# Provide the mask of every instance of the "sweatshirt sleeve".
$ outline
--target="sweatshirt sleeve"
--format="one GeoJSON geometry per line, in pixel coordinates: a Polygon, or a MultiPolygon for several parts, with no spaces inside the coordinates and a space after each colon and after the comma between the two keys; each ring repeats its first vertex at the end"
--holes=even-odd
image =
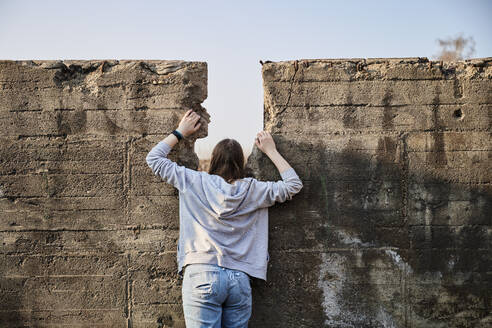
{"type": "Polygon", "coordinates": [[[272,206],[276,202],[284,202],[287,200],[291,200],[293,196],[301,190],[303,186],[302,182],[293,168],[290,168],[280,174],[282,179],[278,181],[256,181],[254,188],[255,188],[254,193],[258,207],[267,207],[272,206]]]}
{"type": "Polygon", "coordinates": [[[198,172],[180,165],[167,158],[167,157],[172,148],[168,144],[163,141],[161,141],[152,148],[146,157],[146,161],[154,174],[161,177],[166,182],[171,184],[181,192],[185,192],[187,188],[197,176],[198,172]]]}

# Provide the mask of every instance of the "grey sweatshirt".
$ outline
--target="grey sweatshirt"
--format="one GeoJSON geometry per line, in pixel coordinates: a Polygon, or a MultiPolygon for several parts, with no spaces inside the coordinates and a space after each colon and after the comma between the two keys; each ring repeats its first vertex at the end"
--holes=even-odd
{"type": "Polygon", "coordinates": [[[161,140],[147,155],[146,162],[155,174],[179,190],[179,217],[180,227],[177,251],[178,271],[180,275],[185,265],[193,263],[209,263],[245,272],[251,276],[266,280],[267,265],[269,260],[268,247],[268,207],[277,202],[284,202],[300,191],[303,185],[294,169],[290,168],[281,173],[282,181],[260,181],[250,177],[237,180],[232,184],[227,183],[222,177],[191,169],[181,166],[166,157],[172,148],[161,140]]]}

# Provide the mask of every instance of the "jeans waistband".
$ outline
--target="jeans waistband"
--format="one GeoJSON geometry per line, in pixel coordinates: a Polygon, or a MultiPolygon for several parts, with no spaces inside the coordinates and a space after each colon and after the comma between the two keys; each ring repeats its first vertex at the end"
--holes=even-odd
{"type": "Polygon", "coordinates": [[[231,274],[237,276],[241,274],[245,274],[248,278],[250,276],[244,272],[239,270],[231,269],[219,266],[215,264],[195,263],[185,265],[183,273],[186,273],[187,269],[192,266],[194,268],[191,270],[204,270],[204,269],[209,270],[213,270],[220,271],[218,270],[226,271],[231,277],[231,274]]]}

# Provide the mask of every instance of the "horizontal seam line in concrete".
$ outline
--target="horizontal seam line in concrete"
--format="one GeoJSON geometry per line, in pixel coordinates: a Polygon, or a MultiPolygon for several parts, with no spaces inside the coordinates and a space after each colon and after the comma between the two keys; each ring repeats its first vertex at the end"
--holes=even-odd
{"type": "MultiPolygon", "coordinates": [[[[24,174],[18,173],[12,174],[0,175],[1,176],[9,176],[13,175],[18,176],[28,176],[45,175],[56,176],[58,175],[63,176],[67,176],[67,173],[69,173],[71,177],[72,176],[81,175],[92,175],[96,176],[107,175],[120,175],[124,174],[122,172],[116,173],[105,173],[101,172],[93,173],[78,173],[70,172],[58,173],[51,172],[47,171],[49,172],[44,172],[28,174],[29,173],[24,174]]],[[[78,196],[81,197],[83,196],[78,196]]]]}
{"type": "MultiPolygon", "coordinates": [[[[35,327],[41,328],[46,327],[46,328],[59,327],[63,327],[84,328],[88,327],[88,323],[90,324],[90,327],[108,327],[108,323],[102,324],[92,322],[88,322],[84,324],[70,323],[67,324],[53,323],[44,319],[40,319],[44,322],[42,323],[36,321],[35,327]]],[[[24,310],[26,311],[34,313],[39,312],[52,311],[50,310],[24,310]]],[[[136,321],[139,323],[146,323],[148,322],[155,323],[155,321],[136,321]]],[[[59,312],[66,311],[64,310],[53,310],[54,313],[59,312]]],[[[76,309],[78,310],[73,310],[75,311],[79,311],[82,309],[76,309]]],[[[176,322],[181,322],[180,320],[176,320],[176,322]]],[[[11,310],[14,311],[21,311],[19,310],[11,310]]],[[[27,326],[17,326],[20,327],[25,327],[27,326]]],[[[30,324],[33,321],[29,321],[30,324]]],[[[33,326],[29,326],[27,327],[32,327],[33,326]]]]}
{"type": "MultiPolygon", "coordinates": [[[[325,131],[319,132],[312,130],[306,131],[302,131],[302,135],[334,135],[332,134],[341,135],[351,135],[372,134],[376,134],[384,136],[387,135],[399,135],[399,133],[416,133],[439,132],[439,133],[446,132],[490,132],[492,128],[488,127],[483,129],[477,128],[464,129],[456,128],[449,128],[436,130],[432,129],[418,130],[406,130],[398,127],[404,127],[404,125],[397,125],[397,129],[396,128],[384,131],[386,133],[382,133],[375,128],[359,129],[361,128],[355,129],[347,128],[344,130],[339,130],[325,131]]],[[[271,132],[274,134],[285,135],[285,133],[279,133],[271,132]]],[[[290,128],[289,131],[295,131],[295,128],[290,128]]]]}
{"type": "MultiPolygon", "coordinates": [[[[57,212],[79,212],[92,211],[120,211],[123,209],[119,208],[91,208],[87,209],[49,209],[56,213],[57,212]]],[[[11,213],[18,212],[22,213],[31,212],[37,212],[36,210],[22,209],[20,210],[3,210],[4,213],[11,213]]],[[[38,206],[42,206],[44,210],[45,208],[46,207],[42,204],[30,204],[28,205],[38,206]]]]}
{"type": "Polygon", "coordinates": [[[80,111],[116,111],[123,112],[148,111],[173,110],[181,110],[185,107],[170,107],[148,108],[142,108],[147,106],[142,106],[140,107],[135,107],[131,109],[125,108],[85,108],[81,109],[71,108],[55,108],[51,110],[37,109],[18,109],[8,110],[8,112],[62,112],[67,111],[65,112],[80,111]]]}
{"type": "MultiPolygon", "coordinates": [[[[455,128],[440,128],[438,129],[407,130],[400,130],[394,129],[381,131],[380,130],[378,134],[382,136],[402,136],[402,134],[421,133],[425,133],[428,135],[431,133],[439,133],[448,134],[464,132],[477,133],[489,132],[490,128],[473,128],[469,129],[455,128]]],[[[361,129],[351,129],[350,128],[343,130],[334,130],[319,131],[313,130],[302,132],[308,134],[310,132],[318,134],[324,133],[330,135],[337,134],[335,135],[356,134],[376,134],[377,130],[368,128],[363,130],[361,129]]],[[[272,131],[271,133],[274,135],[284,135],[288,136],[292,134],[299,135],[299,132],[296,132],[293,127],[291,130],[279,132],[272,131]],[[292,133],[289,131],[294,130],[292,133]]]]}
{"type": "MultiPolygon", "coordinates": [[[[111,198],[121,198],[125,196],[109,195],[108,197],[107,195],[101,196],[87,196],[83,195],[77,196],[58,196],[54,197],[44,196],[32,196],[18,195],[20,196],[16,196],[0,197],[0,199],[16,198],[27,199],[32,199],[36,198],[41,199],[50,199],[54,200],[62,198],[66,199],[67,198],[82,198],[86,199],[95,198],[104,198],[102,199],[111,198]]],[[[158,195],[156,196],[151,196],[154,197],[172,197],[172,195],[158,195]]],[[[146,197],[149,195],[145,195],[139,196],[138,195],[133,197],[146,197]]]]}
{"type": "Polygon", "coordinates": [[[376,104],[364,103],[340,103],[318,104],[305,104],[307,105],[299,104],[293,104],[285,106],[277,103],[272,104],[272,107],[277,107],[282,108],[286,107],[289,108],[322,107],[375,107],[379,108],[398,107],[430,107],[453,106],[457,106],[468,105],[473,106],[480,105],[492,105],[492,103],[477,103],[459,102],[454,103],[449,103],[429,104],[425,103],[421,104],[390,104],[386,105],[382,104],[380,105],[376,104]]]}
{"type": "Polygon", "coordinates": [[[85,308],[65,309],[60,309],[57,308],[53,309],[40,309],[36,310],[30,309],[16,309],[4,310],[0,310],[0,312],[43,312],[47,311],[54,312],[78,311],[120,311],[123,309],[121,308],[85,308]]]}
{"type": "Polygon", "coordinates": [[[463,248],[459,247],[451,248],[421,248],[399,247],[379,247],[361,246],[359,247],[350,247],[342,248],[340,247],[324,248],[317,250],[302,250],[296,249],[292,250],[290,249],[273,249],[268,252],[271,253],[329,253],[341,251],[347,251],[370,250],[372,251],[377,250],[392,250],[407,251],[422,250],[445,251],[465,250],[476,251],[490,251],[490,248],[463,248]]]}
{"type": "Polygon", "coordinates": [[[178,229],[166,228],[165,226],[159,227],[160,226],[154,227],[145,226],[137,225],[127,225],[117,229],[59,229],[10,229],[0,230],[0,232],[93,232],[116,231],[129,231],[137,229],[139,231],[149,231],[153,230],[164,231],[178,231],[178,229]]]}
{"type": "MultiPolygon", "coordinates": [[[[57,251],[56,253],[40,254],[39,253],[35,254],[31,252],[6,253],[0,253],[1,256],[17,257],[21,256],[26,257],[34,257],[32,258],[40,257],[63,258],[104,258],[109,255],[113,256],[115,255],[119,257],[125,257],[129,252],[122,251],[122,252],[105,253],[101,254],[100,252],[96,253],[82,253],[84,254],[70,252],[62,253],[57,251]]],[[[131,252],[131,255],[145,255],[150,254],[155,255],[159,255],[176,254],[176,251],[160,252],[140,251],[131,252]]],[[[85,248],[83,251],[86,252],[85,248]]],[[[137,269],[133,271],[138,271],[137,269]]]]}
{"type": "MultiPolygon", "coordinates": [[[[108,195],[110,196],[103,195],[105,196],[58,196],[54,197],[40,196],[10,196],[17,199],[18,198],[32,199],[36,198],[41,199],[48,199],[55,200],[61,198],[61,199],[72,198],[81,198],[88,199],[92,198],[103,199],[119,199],[124,197],[125,196],[112,195],[108,195]]],[[[134,197],[176,197],[173,195],[159,195],[155,196],[149,195],[143,195],[139,196],[131,196],[134,197]]],[[[9,197],[0,197],[0,199],[6,199],[9,197]]],[[[345,163],[340,163],[343,164],[345,163]]]]}
{"type": "MultiPolygon", "coordinates": [[[[83,136],[84,140],[99,141],[114,140],[122,137],[133,137],[132,135],[124,134],[108,134],[107,136],[112,138],[105,139],[107,138],[101,138],[101,134],[84,134],[83,136]],[[100,139],[89,139],[92,137],[100,139]]],[[[33,134],[29,135],[23,134],[18,134],[0,135],[0,137],[17,137],[18,139],[32,137],[61,137],[66,138],[69,136],[74,136],[71,134],[52,134],[46,133],[48,134],[33,134]]],[[[164,130],[163,133],[156,134],[148,133],[144,133],[143,137],[148,136],[162,136],[170,133],[171,129],[168,132],[164,130]]],[[[138,136],[142,138],[142,134],[135,134],[134,136],[138,136]]],[[[125,132],[133,132],[129,130],[125,132]]]]}
{"type": "MultiPolygon", "coordinates": [[[[72,159],[18,159],[15,163],[22,162],[31,162],[33,161],[38,162],[57,163],[55,162],[72,163],[81,163],[79,162],[89,163],[93,162],[98,163],[102,162],[103,163],[111,163],[115,162],[120,163],[123,157],[123,155],[119,155],[117,159],[108,159],[104,160],[94,159],[89,160],[85,159],[78,159],[80,160],[72,159]]],[[[57,146],[57,145],[53,145],[53,149],[59,148],[57,146]]],[[[34,149],[32,150],[40,150],[38,149],[32,148],[34,149]]],[[[87,149],[90,150],[92,149],[87,149]]]]}
{"type": "Polygon", "coordinates": [[[0,275],[0,277],[5,278],[56,278],[75,277],[114,277],[114,275],[105,275],[89,274],[85,275],[81,274],[76,275],[36,275],[32,276],[12,275],[0,275]]]}
{"type": "Polygon", "coordinates": [[[158,305],[162,304],[165,305],[182,305],[182,303],[170,302],[150,302],[146,303],[140,302],[133,302],[133,304],[138,305],[158,305]]]}
{"type": "Polygon", "coordinates": [[[423,107],[425,106],[430,107],[453,106],[461,106],[465,105],[472,106],[477,106],[492,105],[491,103],[471,103],[466,101],[460,102],[458,101],[454,103],[442,103],[437,105],[430,103],[422,103],[418,104],[412,103],[408,103],[390,104],[386,105],[382,104],[360,103],[355,104],[351,103],[340,103],[318,104],[290,104],[286,106],[281,104],[275,103],[272,104],[268,107],[281,108],[293,108],[326,107],[357,107],[380,108],[389,108],[412,107],[423,107]]]}
{"type": "Polygon", "coordinates": [[[447,150],[436,152],[437,151],[427,150],[409,150],[406,152],[411,153],[449,153],[468,152],[482,152],[486,153],[491,152],[491,150],[485,149],[468,149],[466,150],[447,150]]]}
{"type": "MultiPolygon", "coordinates": [[[[354,180],[334,179],[327,180],[327,181],[352,182],[355,184],[358,183],[362,180],[363,181],[371,181],[373,180],[369,177],[365,177],[363,178],[354,180]]],[[[464,182],[458,184],[463,185],[468,185],[485,184],[489,184],[489,182],[470,182],[468,183],[464,182]]],[[[391,179],[388,179],[383,178],[379,180],[390,182],[399,182],[403,179],[399,178],[391,179]]],[[[301,177],[302,181],[305,182],[319,182],[319,180],[316,180],[304,178],[301,177]]],[[[426,172],[422,173],[417,172],[412,174],[426,174],[424,173],[426,172]]],[[[439,183],[434,183],[437,184],[439,183]]]]}
{"type": "MultiPolygon", "coordinates": [[[[468,149],[466,150],[446,150],[437,152],[430,150],[408,150],[408,153],[444,153],[473,152],[491,152],[492,150],[486,149],[468,149]]],[[[367,148],[363,149],[346,149],[343,151],[350,152],[359,152],[376,151],[379,149],[375,148],[367,148]]],[[[329,161],[325,161],[324,163],[329,164],[348,164],[348,162],[329,161]]],[[[335,154],[340,153],[335,150],[334,150],[330,153],[335,154]]],[[[399,164],[397,163],[391,163],[394,164],[399,164]]]]}
{"type": "MultiPolygon", "coordinates": [[[[407,79],[397,78],[384,78],[384,76],[374,76],[370,78],[339,79],[328,79],[318,80],[312,79],[294,80],[293,83],[336,83],[345,82],[349,83],[360,82],[377,82],[384,83],[389,81],[393,82],[398,81],[404,82],[427,81],[447,81],[470,82],[476,82],[485,83],[490,81],[484,80],[485,76],[480,79],[464,79],[457,76],[452,76],[448,78],[443,77],[441,78],[411,78],[407,79]]],[[[271,83],[282,83],[289,84],[293,81],[290,80],[282,79],[271,80],[269,79],[265,79],[262,81],[266,84],[271,83]]],[[[325,73],[331,73],[328,69],[325,73]]]]}
{"type": "MultiPolygon", "coordinates": [[[[177,251],[158,252],[154,251],[140,251],[124,250],[117,252],[106,252],[101,255],[100,248],[93,248],[91,249],[81,249],[84,254],[76,253],[77,250],[66,251],[65,253],[61,253],[57,249],[55,253],[38,254],[34,254],[29,251],[25,251],[5,253],[0,253],[0,256],[21,257],[55,257],[68,258],[66,257],[75,258],[99,258],[104,257],[108,255],[121,257],[125,258],[128,254],[141,256],[144,255],[156,255],[158,256],[171,254],[175,256],[177,251]]],[[[138,271],[137,269],[132,271],[138,271]]]]}
{"type": "MultiPolygon", "coordinates": [[[[458,224],[454,225],[450,224],[432,224],[428,225],[424,224],[409,224],[406,226],[411,227],[492,227],[492,225],[486,224],[458,224]]],[[[466,202],[471,202],[467,200],[466,202]]]]}

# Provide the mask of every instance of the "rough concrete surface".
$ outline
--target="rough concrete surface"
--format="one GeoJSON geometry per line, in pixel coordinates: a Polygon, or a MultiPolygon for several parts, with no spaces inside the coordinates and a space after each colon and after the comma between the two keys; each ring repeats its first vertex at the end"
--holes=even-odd
{"type": "MultiPolygon", "coordinates": [[[[0,62],[0,284],[0,327],[145,327],[184,326],[180,301],[180,280],[176,273],[176,242],[178,234],[178,204],[176,191],[154,175],[145,162],[145,156],[152,147],[175,128],[186,109],[192,108],[201,114],[203,126],[196,137],[206,137],[209,116],[201,104],[207,97],[207,64],[203,62],[163,61],[4,61],[0,62]]],[[[170,156],[189,167],[196,168],[199,160],[193,151],[194,139],[180,143],[170,156]]]]}
{"type": "MultiPolygon", "coordinates": [[[[302,177],[305,187],[290,201],[270,208],[270,262],[267,282],[253,281],[254,306],[250,327],[488,327],[492,326],[490,258],[492,217],[491,156],[492,58],[450,63],[431,62],[424,58],[372,59],[302,60],[265,63],[262,67],[264,86],[264,127],[272,133],[280,151],[302,177]]],[[[196,137],[206,137],[209,116],[201,104],[207,96],[207,63],[176,61],[98,61],[0,61],[0,327],[184,327],[181,304],[181,281],[176,272],[176,242],[179,234],[177,192],[152,174],[145,162],[146,153],[175,127],[185,110],[192,107],[202,115],[204,126],[196,137]]],[[[280,178],[272,163],[255,148],[247,163],[259,179],[275,180],[280,178]]],[[[199,163],[193,151],[194,140],[188,140],[171,152],[171,158],[194,169],[199,163]]]]}
{"type": "MultiPolygon", "coordinates": [[[[433,62],[423,58],[301,60],[264,63],[262,67],[264,94],[264,127],[272,133],[280,151],[298,172],[305,187],[290,201],[270,209],[270,261],[268,283],[255,282],[252,327],[492,327],[491,301],[492,293],[491,267],[492,195],[491,179],[492,57],[452,63],[433,62]]],[[[255,148],[248,164],[259,178],[271,180],[280,178],[274,167],[262,153],[255,148]]]]}

